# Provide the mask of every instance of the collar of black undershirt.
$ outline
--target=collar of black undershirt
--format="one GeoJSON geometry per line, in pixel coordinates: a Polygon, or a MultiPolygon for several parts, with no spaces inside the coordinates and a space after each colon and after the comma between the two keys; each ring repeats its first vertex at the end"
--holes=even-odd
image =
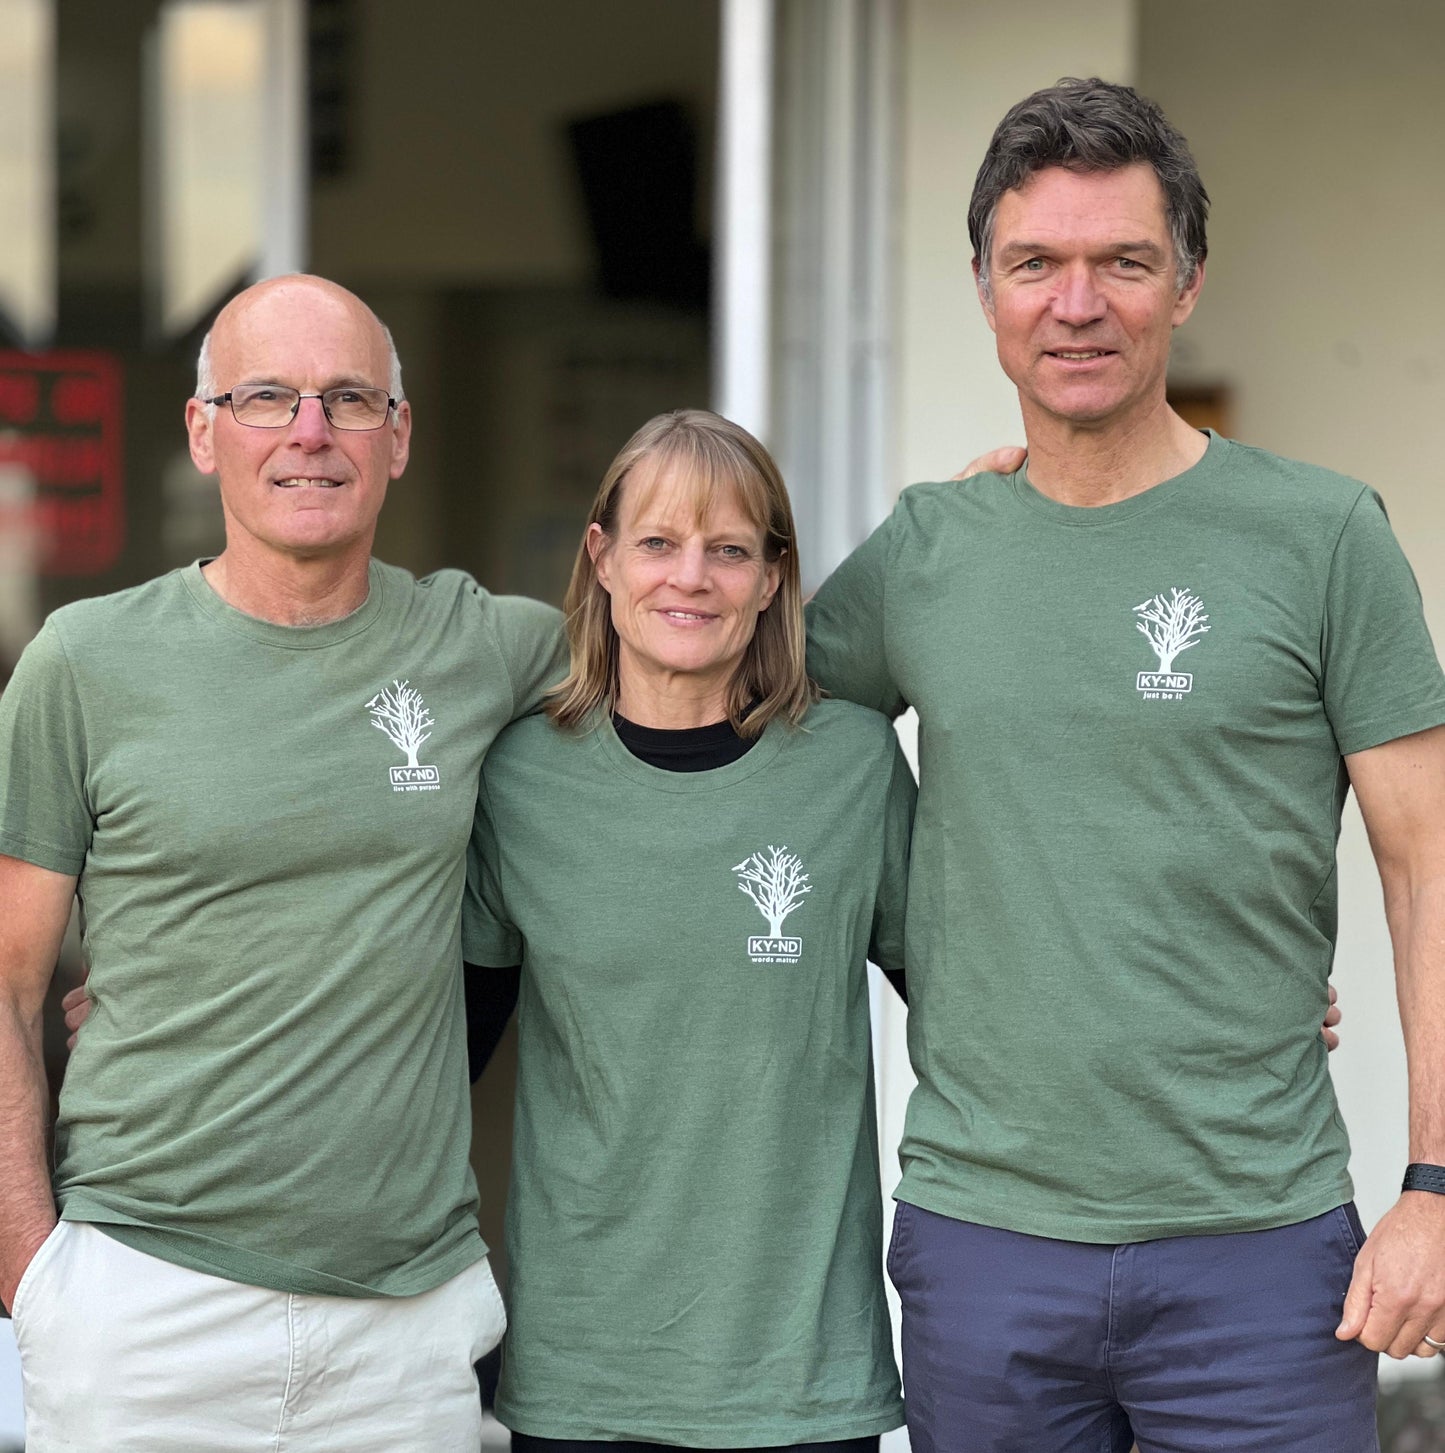
{"type": "Polygon", "coordinates": [[[727,719],[700,727],[674,730],[644,727],[614,713],[612,720],[619,739],[632,755],[652,766],[664,770],[682,772],[700,772],[726,766],[742,758],[756,743],[758,738],[742,738],[727,719]]]}

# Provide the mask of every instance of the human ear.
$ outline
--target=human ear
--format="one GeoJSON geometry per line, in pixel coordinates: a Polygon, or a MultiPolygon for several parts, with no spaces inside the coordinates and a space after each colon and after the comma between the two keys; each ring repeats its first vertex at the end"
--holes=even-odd
{"type": "Polygon", "coordinates": [[[979,259],[976,255],[972,262],[972,269],[979,302],[987,323],[991,331],[996,331],[994,309],[990,291],[979,259]]]}
{"type": "Polygon", "coordinates": [[[1196,266],[1193,278],[1188,285],[1182,289],[1174,307],[1172,317],[1172,326],[1178,328],[1188,319],[1197,303],[1204,283],[1205,266],[1202,261],[1196,266]]]}
{"type": "Polygon", "coordinates": [[[609,538],[600,524],[595,521],[589,524],[585,538],[585,544],[589,557],[593,564],[597,580],[607,592],[611,594],[609,562],[609,538]]]}
{"type": "Polygon", "coordinates": [[[194,397],[187,400],[185,411],[185,418],[190,456],[198,471],[204,475],[214,474],[216,470],[212,433],[215,421],[208,414],[209,407],[204,400],[194,397]]]}
{"type": "Polygon", "coordinates": [[[787,553],[785,549],[780,551],[777,560],[765,562],[765,587],[760,609],[765,610],[769,607],[776,595],[781,583],[782,562],[787,553]]]}
{"type": "Polygon", "coordinates": [[[409,459],[409,446],[411,434],[412,418],[409,401],[402,400],[396,405],[389,473],[390,479],[397,479],[402,475],[409,459]]]}

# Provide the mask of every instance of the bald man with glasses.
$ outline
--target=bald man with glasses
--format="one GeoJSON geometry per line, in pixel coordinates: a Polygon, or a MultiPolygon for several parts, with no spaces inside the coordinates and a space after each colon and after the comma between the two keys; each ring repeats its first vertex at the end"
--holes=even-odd
{"type": "Polygon", "coordinates": [[[505,1318],[475,1221],[458,914],[481,757],[500,728],[533,708],[561,667],[557,612],[532,601],[492,597],[459,571],[419,579],[371,558],[378,511],[407,462],[412,422],[391,337],[361,300],[321,278],[286,277],[253,286],[225,307],[203,346],[186,420],[193,461],[218,479],[227,535],[223,553],[133,589],[56,611],[26,652],[0,705],[0,1296],[12,1311],[24,1369],[28,1450],[185,1453],[282,1447],[313,1453],[451,1453],[479,1446],[481,1409],[472,1363],[500,1338],[505,1318]],[[68,1071],[50,1160],[39,1012],[75,897],[81,899],[93,1012],[68,1071]]]}

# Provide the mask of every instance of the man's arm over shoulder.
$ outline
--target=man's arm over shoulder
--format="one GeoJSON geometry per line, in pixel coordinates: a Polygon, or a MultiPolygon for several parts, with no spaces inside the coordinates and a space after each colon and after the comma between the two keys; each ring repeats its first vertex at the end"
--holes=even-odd
{"type": "Polygon", "coordinates": [[[69,916],[77,879],[16,858],[0,855],[0,1300],[9,1308],[27,1265],[57,1221],[50,1185],[47,1128],[48,1089],[42,1055],[41,1012],[69,916]]]}
{"type": "MultiPolygon", "coordinates": [[[[1444,724],[1353,753],[1346,762],[1380,873],[1394,954],[1398,998],[1409,1073],[1409,1153],[1411,1161],[1445,1166],[1445,728],[1444,724]]],[[[1360,1254],[1337,1335],[1398,1358],[1420,1351],[1425,1334],[1445,1341],[1445,1196],[1421,1191],[1405,1192],[1372,1232],[1360,1254]]]]}
{"type": "Polygon", "coordinates": [[[499,596],[491,598],[494,628],[513,692],[513,720],[528,715],[537,709],[549,689],[560,681],[567,671],[569,658],[562,614],[556,608],[526,597],[499,596]]]}
{"type": "Polygon", "coordinates": [[[808,673],[829,693],[895,717],[907,707],[888,660],[885,617],[888,571],[896,524],[892,515],[831,574],[806,609],[808,673]]]}
{"type": "Polygon", "coordinates": [[[879,884],[870,939],[869,958],[883,969],[898,974],[898,979],[890,979],[907,1003],[902,976],[905,969],[904,949],[908,878],[917,790],[912,770],[895,735],[890,731],[891,743],[888,786],[884,806],[879,884]]]}
{"type": "Polygon", "coordinates": [[[463,960],[468,966],[503,969],[521,964],[523,959],[523,939],[510,918],[504,897],[500,851],[484,767],[466,859],[466,874],[461,915],[463,960]]]}

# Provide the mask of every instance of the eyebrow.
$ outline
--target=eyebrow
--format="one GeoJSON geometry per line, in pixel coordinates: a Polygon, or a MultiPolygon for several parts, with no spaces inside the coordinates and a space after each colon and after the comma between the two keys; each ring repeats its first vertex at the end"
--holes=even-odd
{"type": "Polygon", "coordinates": [[[645,501],[637,519],[633,520],[631,533],[639,538],[657,534],[667,535],[684,532],[689,528],[700,531],[708,542],[742,542],[749,529],[758,531],[766,542],[767,531],[764,527],[744,516],[746,523],[736,528],[720,528],[708,519],[708,501],[700,496],[694,502],[698,508],[693,513],[690,525],[678,514],[660,515],[653,508],[654,501],[645,501]]]}
{"type": "MultiPolygon", "coordinates": [[[[325,392],[338,388],[381,388],[382,385],[372,383],[366,377],[359,375],[344,375],[334,378],[322,386],[320,391],[325,392]]],[[[285,382],[278,377],[257,375],[243,379],[235,386],[243,387],[270,386],[292,388],[297,386],[285,382]]]]}
{"type": "MultiPolygon", "coordinates": [[[[1166,254],[1165,250],[1152,240],[1145,239],[1136,241],[1118,241],[1110,242],[1098,249],[1099,253],[1115,256],[1126,254],[1137,255],[1152,258],[1163,258],[1166,254]]],[[[1008,244],[1000,250],[1000,257],[1008,260],[1050,255],[1057,249],[1049,244],[1024,241],[1017,241],[1008,244]]]]}

